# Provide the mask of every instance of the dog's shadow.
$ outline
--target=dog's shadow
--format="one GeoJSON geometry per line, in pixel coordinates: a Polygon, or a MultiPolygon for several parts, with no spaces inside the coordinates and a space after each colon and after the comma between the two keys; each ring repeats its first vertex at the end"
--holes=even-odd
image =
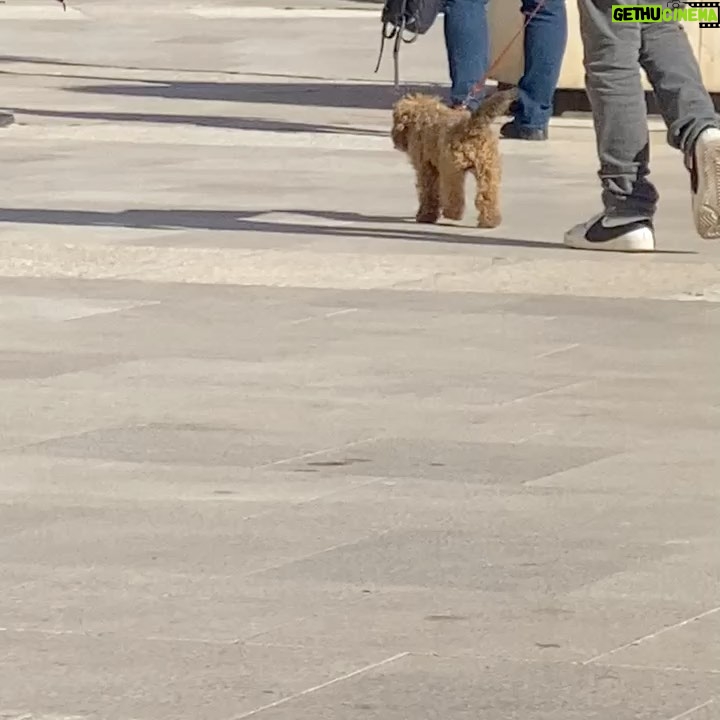
{"type": "MultiPolygon", "coordinates": [[[[376,236],[380,239],[395,239],[411,241],[457,244],[554,249],[562,249],[563,245],[559,243],[508,238],[485,235],[472,236],[450,232],[454,229],[461,230],[475,230],[480,233],[489,231],[466,225],[442,220],[435,224],[418,224],[413,217],[403,216],[375,215],[347,211],[279,209],[272,212],[312,217],[333,222],[366,223],[373,225],[402,225],[402,228],[374,227],[350,228],[322,226],[337,235],[350,234],[343,231],[352,230],[353,235],[361,232],[365,235],[376,236]]],[[[314,232],[320,229],[313,225],[314,232]]]]}
{"type": "MultiPolygon", "coordinates": [[[[420,225],[411,217],[363,214],[355,212],[339,211],[286,210],[274,211],[290,214],[304,215],[339,222],[360,222],[380,225],[385,224],[411,226],[415,228],[428,228],[427,230],[394,229],[389,232],[383,228],[361,228],[364,235],[376,235],[382,239],[402,239],[412,241],[503,247],[519,247],[554,250],[568,250],[562,242],[553,242],[490,236],[481,234],[472,236],[454,233],[443,233],[429,228],[439,228],[466,230],[474,230],[479,233],[497,232],[494,230],[483,229],[450,221],[441,220],[435,224],[420,225]]],[[[665,250],[655,249],[653,255],[697,255],[695,250],[665,250]]],[[[334,231],[342,230],[335,226],[334,231]]]]}
{"type": "Polygon", "coordinates": [[[410,218],[399,216],[372,215],[346,211],[316,210],[278,207],[246,210],[170,209],[148,208],[117,211],[27,208],[0,208],[0,223],[123,228],[150,230],[204,230],[218,232],[233,232],[346,237],[372,237],[389,240],[412,240],[434,242],[456,242],[526,244],[536,247],[538,243],[490,238],[477,238],[438,232],[435,228],[444,227],[451,231],[452,225],[420,225],[410,218]],[[305,218],[316,219],[318,222],[305,222],[305,218]],[[287,220],[272,216],[289,216],[287,220]]]}
{"type": "MultiPolygon", "coordinates": [[[[463,244],[556,249],[562,246],[552,243],[463,234],[456,231],[472,229],[449,222],[432,225],[416,223],[414,217],[365,214],[352,211],[319,210],[277,207],[251,210],[164,209],[153,208],[131,209],[114,212],[89,210],[22,208],[0,208],[0,223],[127,228],[150,230],[203,230],[216,232],[291,235],[295,237],[310,236],[328,236],[358,240],[370,237],[379,240],[463,244]],[[318,221],[308,223],[305,218],[318,221]],[[290,217],[280,219],[277,215],[290,217]]],[[[225,242],[218,235],[214,242],[221,247],[225,242]]]]}
{"type": "MultiPolygon", "coordinates": [[[[559,250],[566,248],[562,243],[498,237],[486,234],[497,231],[456,224],[449,221],[432,225],[418,225],[412,217],[365,214],[352,211],[319,210],[284,208],[248,210],[168,209],[149,208],[112,211],[0,207],[0,225],[7,223],[15,224],[102,227],[188,231],[201,230],[228,233],[234,245],[236,238],[233,233],[281,234],[295,236],[326,236],[361,240],[369,237],[379,240],[459,244],[495,247],[559,250]],[[281,221],[263,216],[286,215],[299,217],[297,221],[281,221]],[[314,223],[301,222],[303,217],[318,219],[314,223]]],[[[697,254],[693,251],[668,250],[657,253],[680,255],[697,254]]],[[[213,241],[218,246],[224,246],[219,234],[213,241]]]]}

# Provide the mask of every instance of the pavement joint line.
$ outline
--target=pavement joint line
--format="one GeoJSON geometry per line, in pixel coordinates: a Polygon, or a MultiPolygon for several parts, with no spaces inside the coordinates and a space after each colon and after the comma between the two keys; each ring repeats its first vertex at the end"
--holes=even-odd
{"type": "MultiPolygon", "coordinates": [[[[77,124],[28,124],[19,122],[6,130],[5,141],[11,145],[13,141],[39,144],[49,142],[81,143],[84,147],[89,144],[122,146],[127,145],[141,145],[199,147],[234,147],[267,148],[272,150],[291,149],[302,151],[322,150],[352,153],[356,152],[392,154],[393,150],[389,144],[386,127],[372,126],[358,128],[359,132],[352,132],[352,128],[335,131],[290,133],[285,131],[208,127],[189,124],[177,124],[170,126],[166,123],[146,122],[134,123],[132,127],[122,123],[99,120],[77,124]],[[122,134],[117,131],[122,126],[122,134]]],[[[565,127],[565,129],[582,131],[582,137],[568,137],[554,141],[552,147],[523,147],[507,145],[502,153],[507,157],[518,156],[525,159],[533,157],[542,158],[557,157],[569,148],[576,147],[587,139],[584,134],[590,127],[565,127]]]]}
{"type": "Polygon", "coordinates": [[[348,308],[330,312],[317,316],[308,316],[291,322],[290,325],[298,325],[313,321],[314,320],[321,320],[352,313],[357,312],[359,308],[348,308]]]}
{"type": "Polygon", "coordinates": [[[355,447],[362,444],[370,444],[382,439],[383,436],[374,436],[376,437],[365,438],[352,441],[340,445],[309,452],[263,464],[255,467],[255,469],[265,469],[301,460],[341,451],[355,447]]]}
{"type": "MultiPolygon", "coordinates": [[[[512,655],[500,656],[496,655],[490,656],[469,652],[461,652],[411,651],[408,653],[414,657],[439,657],[451,659],[458,659],[471,658],[476,660],[493,661],[500,661],[531,665],[535,664],[548,665],[568,665],[581,668],[585,665],[582,661],[574,659],[531,657],[517,657],[512,655]]],[[[597,663],[596,667],[606,669],[612,669],[616,668],[645,671],[676,673],[690,673],[702,675],[720,675],[720,669],[702,669],[678,666],[659,666],[635,664],[607,663],[597,663]]],[[[713,698],[710,702],[715,702],[717,698],[713,698]]],[[[678,720],[674,718],[669,720],[678,720]]]]}
{"type": "MultiPolygon", "coordinates": [[[[338,446],[334,446],[262,464],[253,467],[254,470],[258,470],[271,469],[277,466],[293,462],[344,450],[366,443],[373,443],[381,439],[384,436],[375,436],[377,437],[366,438],[355,440],[338,446]]],[[[35,439],[27,443],[2,449],[2,453],[15,450],[30,450],[41,447],[46,444],[58,440],[63,439],[80,438],[98,428],[90,428],[77,433],[48,438],[39,440],[35,439]]],[[[142,427],[147,425],[147,423],[140,423],[137,427],[142,427]]]]}
{"type": "MultiPolygon", "coordinates": [[[[12,453],[16,451],[31,451],[21,453],[24,455],[29,454],[47,444],[66,439],[78,439],[90,433],[106,428],[92,426],[94,427],[88,427],[78,432],[68,433],[46,437],[29,439],[21,444],[0,449],[1,454],[12,453]]],[[[45,389],[51,386],[47,383],[48,378],[36,378],[28,380],[28,386],[36,389],[41,388],[45,389]]],[[[147,423],[140,423],[138,427],[143,427],[147,423]]]]}
{"type": "Polygon", "coordinates": [[[409,652],[402,652],[375,663],[370,664],[351,672],[336,677],[326,682],[308,688],[299,692],[263,706],[261,706],[241,715],[233,717],[232,720],[244,720],[256,716],[265,711],[273,709],[316,692],[374,670],[410,656],[409,652]]]}
{"type": "Polygon", "coordinates": [[[649,670],[657,672],[697,673],[715,675],[720,675],[720,669],[701,669],[679,666],[658,666],[637,664],[619,663],[595,663],[598,667],[617,668],[635,670],[649,670]]]}
{"type": "Polygon", "coordinates": [[[189,125],[169,127],[166,123],[141,123],[131,128],[118,123],[98,121],[76,125],[53,124],[49,125],[17,123],[6,131],[5,142],[32,140],[46,142],[59,141],[121,145],[146,145],[228,147],[288,148],[304,150],[321,149],[354,152],[393,152],[386,136],[345,132],[341,133],[319,132],[288,133],[283,131],[202,127],[189,125]],[[118,128],[122,126],[124,131],[119,135],[118,128]]]}
{"type": "Polygon", "coordinates": [[[580,343],[573,343],[565,346],[548,351],[538,355],[533,359],[543,359],[561,354],[580,347],[580,343]]]}
{"type": "MultiPolygon", "coordinates": [[[[225,639],[179,636],[151,635],[122,635],[116,631],[85,632],[74,630],[50,630],[39,628],[24,628],[0,627],[0,633],[14,634],[38,635],[44,637],[79,637],[94,641],[98,641],[120,637],[135,642],[150,642],[204,645],[222,647],[242,646],[271,648],[280,648],[298,650],[306,650],[308,646],[301,644],[291,644],[270,642],[266,643],[255,641],[260,637],[292,624],[296,623],[296,619],[277,624],[254,633],[247,638],[239,638],[225,639]]],[[[4,716],[0,713],[0,720],[4,720],[4,716]]]]}
{"type": "MultiPolygon", "coordinates": [[[[379,484],[392,487],[414,478],[404,476],[389,478],[385,476],[378,476],[337,491],[293,503],[287,503],[287,507],[292,507],[339,495],[379,484]]],[[[566,470],[522,484],[523,492],[541,497],[556,497],[564,495],[567,491],[561,487],[538,484],[540,482],[570,472],[566,470]]],[[[188,502],[208,503],[215,502],[234,502],[229,498],[221,499],[214,497],[207,497],[178,495],[172,499],[165,496],[153,496],[148,500],[157,503],[182,504],[188,502]]],[[[11,506],[17,503],[15,498],[28,498],[28,493],[24,490],[1,490],[0,505],[11,506]]],[[[578,497],[605,497],[616,492],[600,489],[574,491],[578,497]]],[[[134,499],[129,495],[120,496],[103,494],[99,493],[83,493],[83,497],[126,501],[134,499]]],[[[623,497],[658,499],[654,491],[623,492],[623,497]]],[[[498,497],[507,494],[514,496],[516,492],[495,488],[486,491],[488,497],[498,497]]],[[[53,498],[75,498],[78,496],[66,493],[54,493],[50,495],[44,495],[44,499],[53,498]]],[[[516,445],[523,444],[529,438],[549,434],[545,432],[538,432],[509,444],[516,445]]],[[[602,458],[581,467],[585,467],[611,459],[615,459],[620,455],[630,454],[623,450],[610,458],[602,458]]],[[[262,515],[245,516],[242,520],[254,520],[262,515]]],[[[23,586],[23,582],[19,582],[9,587],[13,590],[23,586]]],[[[701,498],[716,499],[716,495],[702,495],[701,498]]],[[[183,573],[170,573],[171,576],[183,576],[183,573]]],[[[8,537],[13,537],[24,531],[19,531],[8,537]]],[[[612,665],[623,666],[619,662],[612,665]]],[[[217,577],[227,577],[222,574],[217,577]]],[[[720,675],[720,668],[716,671],[720,675]]]]}
{"type": "MultiPolygon", "coordinates": [[[[564,492],[561,488],[553,486],[545,486],[543,483],[556,477],[561,477],[577,468],[569,468],[550,473],[539,477],[524,483],[524,487],[530,489],[548,489],[552,488],[564,492]]],[[[581,466],[585,468],[608,461],[610,459],[617,459],[623,456],[632,456],[633,451],[623,448],[615,448],[616,452],[608,456],[598,458],[581,466]]],[[[635,451],[649,447],[651,442],[635,443],[635,451]]],[[[627,493],[628,496],[637,497],[643,497],[647,493],[627,493]]],[[[594,490],[589,493],[612,494],[611,491],[594,490]]],[[[550,431],[546,431],[540,434],[554,434],[550,431]]]]}
{"type": "MultiPolygon", "coordinates": [[[[291,624],[293,620],[258,632],[245,639],[236,638],[227,640],[176,636],[144,635],[131,638],[136,641],[175,643],[200,644],[218,646],[231,646],[240,645],[252,647],[277,648],[300,650],[306,649],[307,645],[299,644],[268,642],[257,642],[258,638],[276,629],[291,624]]],[[[73,630],[52,630],[40,628],[0,627],[0,633],[35,634],[48,637],[81,637],[93,640],[100,640],[118,636],[116,632],[106,632],[92,633],[73,630]]],[[[598,667],[610,669],[617,668],[633,670],[676,673],[692,673],[710,675],[720,675],[720,669],[702,669],[680,666],[661,666],[627,663],[599,662],[593,664],[598,667]]],[[[445,652],[413,650],[402,652],[403,656],[457,659],[470,658],[481,660],[498,660],[498,656],[488,656],[471,652],[445,652]]],[[[502,661],[527,664],[546,664],[569,665],[581,667],[588,663],[577,660],[557,658],[553,659],[518,657],[509,655],[501,657],[502,661]]],[[[679,720],[688,714],[715,702],[714,698],[704,704],[697,706],[670,720],[679,720]]],[[[5,720],[5,716],[0,713],[0,720],[5,720]]]]}
{"type": "Polygon", "coordinates": [[[37,714],[30,712],[27,713],[14,711],[0,711],[0,720],[86,720],[90,716],[84,715],[79,715],[37,714]]]}
{"type": "Polygon", "coordinates": [[[654,639],[667,633],[684,627],[692,623],[710,616],[720,611],[720,605],[697,615],[643,636],[607,652],[602,653],[584,661],[582,665],[589,665],[597,662],[597,661],[613,655],[626,649],[637,646],[649,640],[654,639]]]}
{"type": "Polygon", "coordinates": [[[352,547],[369,538],[378,539],[382,538],[390,533],[393,529],[387,529],[382,531],[373,533],[328,547],[293,558],[289,558],[273,565],[251,571],[238,576],[243,579],[260,575],[293,565],[311,559],[316,558],[325,554],[344,548],[352,547]]]}
{"type": "MultiPolygon", "coordinates": [[[[74,637],[81,637],[93,640],[100,640],[119,635],[114,632],[98,632],[92,633],[73,630],[50,630],[39,628],[22,628],[0,627],[0,633],[34,634],[49,637],[61,637],[65,636],[74,637]]],[[[199,638],[178,637],[149,635],[150,636],[138,636],[131,639],[138,641],[165,642],[187,643],[217,645],[221,646],[234,645],[243,642],[239,640],[215,640],[199,638]]]]}
{"type": "Polygon", "coordinates": [[[539,430],[531,433],[513,441],[511,445],[522,445],[538,437],[545,436],[549,437],[555,435],[555,431],[550,429],[545,430],[539,430]]]}
{"type": "Polygon", "coordinates": [[[715,703],[715,699],[711,699],[706,702],[696,706],[680,714],[668,719],[669,720],[682,720],[686,718],[689,718],[698,711],[706,708],[715,703]]]}
{"type": "Polygon", "coordinates": [[[569,383],[554,387],[502,402],[489,405],[492,408],[502,408],[530,400],[546,396],[556,392],[570,389],[574,389],[593,384],[595,380],[582,380],[569,383]]]}
{"type": "MultiPolygon", "coordinates": [[[[61,68],[53,73],[38,73],[35,65],[21,58],[2,61],[4,67],[29,65],[29,69],[25,71],[16,69],[4,71],[7,75],[33,77],[44,77],[62,79],[78,78],[86,79],[88,69],[100,74],[106,73],[109,80],[116,78],[118,71],[143,74],[137,81],[143,81],[143,77],[152,74],[158,75],[169,74],[174,78],[198,75],[205,79],[208,75],[233,78],[252,79],[263,78],[266,84],[286,85],[289,80],[301,85],[308,80],[334,85],[340,82],[362,85],[383,84],[392,88],[392,82],[373,81],[366,78],[351,76],[341,76],[309,75],[277,73],[266,73],[249,71],[214,69],[190,69],[186,68],[122,66],[92,63],[77,63],[73,65],[60,64],[50,59],[47,64],[61,68]],[[270,79],[276,79],[276,83],[269,82],[270,79]]],[[[422,83],[426,86],[435,84],[440,88],[440,83],[422,83]]],[[[154,82],[160,78],[153,78],[154,82]]]]}
{"type": "Polygon", "coordinates": [[[205,19],[232,19],[263,20],[284,17],[296,19],[355,19],[360,18],[377,19],[379,15],[379,9],[369,8],[334,8],[326,7],[304,8],[286,8],[263,6],[229,6],[219,7],[198,7],[187,10],[188,14],[205,19]]]}
{"type": "MultiPolygon", "coordinates": [[[[307,646],[300,644],[283,643],[269,642],[268,643],[258,642],[254,640],[250,640],[242,644],[251,647],[272,648],[276,648],[288,650],[294,650],[303,651],[307,650],[307,646]]],[[[266,633],[263,632],[253,637],[258,637],[266,633]]],[[[291,624],[289,623],[284,623],[283,625],[291,624]]]]}
{"type": "Polygon", "coordinates": [[[22,628],[0,627],[0,633],[36,634],[55,637],[70,636],[97,637],[90,634],[86,633],[69,630],[51,630],[31,628],[22,628]]]}
{"type": "MultiPolygon", "coordinates": [[[[299,508],[303,506],[344,494],[376,484],[383,482],[384,477],[376,477],[368,480],[356,483],[348,487],[339,488],[304,499],[289,503],[284,509],[289,508],[299,508]]],[[[243,520],[250,521],[262,518],[277,512],[279,508],[274,508],[266,510],[250,515],[244,517],[243,520]]],[[[207,498],[203,500],[212,500],[215,498],[207,498]]]]}
{"type": "MultiPolygon", "coordinates": [[[[255,647],[277,647],[301,650],[306,649],[306,645],[298,644],[267,642],[258,642],[257,638],[296,622],[291,620],[257,632],[245,639],[236,638],[228,640],[181,636],[147,635],[132,636],[132,640],[140,642],[153,642],[226,646],[243,645],[255,647]]],[[[38,635],[48,637],[81,637],[93,640],[100,640],[119,636],[115,631],[86,632],[75,630],[52,630],[40,628],[8,627],[0,627],[0,633],[38,635]]],[[[404,654],[416,657],[439,657],[454,658],[471,657],[477,659],[497,659],[474,653],[439,653],[431,651],[408,651],[404,654]]],[[[629,669],[643,669],[698,672],[690,668],[661,668],[648,666],[609,664],[599,663],[598,667],[625,667],[629,669]]],[[[544,664],[550,661],[539,658],[512,657],[512,655],[502,658],[507,661],[531,664],[544,664]]],[[[582,666],[580,661],[557,659],[549,662],[582,666]]],[[[719,675],[720,671],[700,671],[719,675]]]]}
{"type": "MultiPolygon", "coordinates": [[[[96,632],[85,632],[74,630],[51,630],[39,628],[24,628],[0,627],[0,633],[38,635],[48,637],[81,637],[93,640],[101,640],[119,636],[119,633],[102,631],[96,632]]],[[[205,638],[197,638],[178,636],[146,635],[131,636],[131,640],[138,642],[155,642],[189,644],[200,644],[216,646],[230,646],[246,644],[242,639],[238,638],[225,640],[205,638]]],[[[0,713],[0,720],[4,719],[0,713]]],[[[268,631],[262,631],[259,635],[268,631]]]]}

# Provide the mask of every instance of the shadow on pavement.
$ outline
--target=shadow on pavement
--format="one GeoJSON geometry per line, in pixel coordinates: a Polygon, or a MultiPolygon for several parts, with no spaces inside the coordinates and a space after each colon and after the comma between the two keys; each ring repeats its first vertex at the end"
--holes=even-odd
{"type": "Polygon", "coordinates": [[[17,108],[8,108],[18,116],[27,116],[70,119],[92,121],[126,122],[167,124],[245,130],[253,130],[292,133],[348,134],[380,137],[389,135],[389,131],[359,128],[351,126],[329,125],[291,122],[251,117],[178,115],[170,114],[135,113],[88,111],[63,111],[17,108]]]}
{"type": "MultiPolygon", "coordinates": [[[[213,82],[116,78],[84,76],[67,76],[68,81],[95,81],[99,84],[67,86],[66,91],[83,94],[248,103],[365,109],[389,109],[397,98],[397,93],[392,84],[326,80],[290,74],[285,76],[271,74],[251,73],[255,77],[274,77],[279,80],[295,78],[303,82],[213,82]]],[[[12,56],[0,56],[0,63],[22,63],[85,68],[100,67],[108,69],[162,72],[161,68],[120,67],[105,65],[90,65],[32,57],[12,56]]],[[[446,92],[440,85],[423,83],[402,86],[402,92],[420,92],[442,96],[446,92]]],[[[172,72],[212,72],[175,69],[172,72]]],[[[10,71],[2,71],[3,74],[15,74],[10,71]]],[[[226,73],[244,75],[249,73],[226,73]]]]}
{"type": "Polygon", "coordinates": [[[330,226],[319,224],[286,223],[253,219],[259,215],[275,213],[299,214],[334,221],[357,222],[398,225],[407,222],[409,218],[360,214],[353,212],[292,210],[288,209],[245,211],[175,210],[138,209],[114,212],[22,208],[0,208],[0,223],[103,227],[122,227],[138,229],[187,230],[200,230],[364,238],[371,237],[388,240],[531,248],[562,249],[562,244],[483,236],[471,237],[451,233],[450,226],[445,226],[450,232],[439,232],[435,229],[425,231],[391,227],[330,226]]]}
{"type": "MultiPolygon", "coordinates": [[[[165,72],[178,73],[222,75],[234,76],[308,80],[321,81],[333,81],[333,77],[314,75],[304,75],[293,73],[276,73],[234,70],[202,69],[193,68],[157,66],[156,67],[75,62],[64,60],[31,56],[18,56],[0,55],[0,63],[12,63],[36,65],[46,65],[62,67],[85,68],[98,68],[112,70],[139,72],[165,72]]],[[[56,73],[18,73],[11,71],[0,71],[5,74],[17,74],[47,77],[58,77],[56,73]]],[[[108,77],[97,77],[72,75],[71,78],[75,78],[102,81],[108,81],[108,77]]],[[[347,81],[362,83],[366,82],[367,78],[346,78],[347,81]]]]}
{"type": "MultiPolygon", "coordinates": [[[[166,82],[142,80],[135,83],[117,83],[68,87],[67,91],[85,94],[173,99],[284,105],[289,106],[300,106],[387,110],[396,101],[397,95],[393,87],[386,84],[361,84],[330,82],[322,83],[304,82],[280,83],[170,81],[166,82]]],[[[403,92],[421,92],[440,95],[442,91],[437,85],[427,85],[403,86],[403,92]]]]}

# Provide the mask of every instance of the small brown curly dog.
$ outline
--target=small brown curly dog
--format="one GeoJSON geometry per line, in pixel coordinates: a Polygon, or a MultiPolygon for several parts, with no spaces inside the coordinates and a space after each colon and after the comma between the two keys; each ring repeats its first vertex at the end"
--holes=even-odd
{"type": "Polygon", "coordinates": [[[453,221],[462,219],[465,207],[465,174],[470,171],[476,179],[475,205],[478,212],[477,226],[492,229],[500,224],[499,189],[501,174],[501,163],[497,136],[491,128],[492,120],[506,112],[518,92],[514,88],[494,93],[474,111],[452,109],[443,104],[439,98],[416,94],[405,96],[394,105],[391,137],[395,148],[407,154],[415,170],[419,204],[416,219],[418,223],[435,223],[442,216],[453,221]]]}

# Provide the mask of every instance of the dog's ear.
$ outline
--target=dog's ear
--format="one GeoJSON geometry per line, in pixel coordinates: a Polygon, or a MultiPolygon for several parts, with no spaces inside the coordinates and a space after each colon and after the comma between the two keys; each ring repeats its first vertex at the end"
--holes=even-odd
{"type": "Polygon", "coordinates": [[[398,150],[405,152],[408,150],[408,136],[411,116],[407,104],[404,100],[400,100],[393,108],[393,120],[391,136],[394,147],[398,150]]]}

